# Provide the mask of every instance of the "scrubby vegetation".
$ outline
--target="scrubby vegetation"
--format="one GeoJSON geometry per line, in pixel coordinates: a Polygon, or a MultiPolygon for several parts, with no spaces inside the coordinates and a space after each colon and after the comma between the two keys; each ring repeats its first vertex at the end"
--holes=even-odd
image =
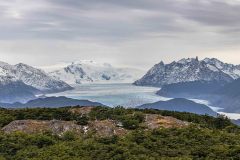
{"type": "Polygon", "coordinates": [[[0,131],[0,160],[71,160],[106,160],[108,159],[121,160],[127,159],[132,160],[178,159],[225,159],[240,159],[240,129],[229,121],[230,120],[222,116],[216,118],[205,115],[203,116],[187,113],[153,110],[125,109],[121,107],[113,108],[97,107],[92,109],[90,113],[86,115],[80,115],[75,113],[69,112],[69,107],[64,108],[52,109],[47,108],[27,109],[12,110],[0,109],[0,126],[2,127],[14,120],[32,119],[37,120],[50,120],[55,119],[59,120],[74,121],[80,125],[86,125],[89,121],[98,120],[108,120],[106,119],[116,120],[122,123],[123,128],[129,130],[128,134],[122,136],[102,137],[98,137],[91,134],[84,135],[67,132],[62,136],[57,136],[50,133],[27,134],[18,132],[7,134],[0,131]],[[141,125],[144,120],[144,114],[159,114],[165,116],[171,116],[184,121],[191,122],[190,126],[182,128],[162,128],[151,130],[147,130],[141,125]]]}

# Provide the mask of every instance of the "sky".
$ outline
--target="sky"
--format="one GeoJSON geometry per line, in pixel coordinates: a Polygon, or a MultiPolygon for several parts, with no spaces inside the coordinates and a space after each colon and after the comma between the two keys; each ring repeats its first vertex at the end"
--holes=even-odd
{"type": "Polygon", "coordinates": [[[0,60],[11,64],[15,64],[20,62],[35,66],[48,66],[67,62],[83,60],[93,60],[99,62],[106,62],[118,66],[125,66],[146,69],[161,61],[168,63],[183,58],[194,57],[198,56],[199,58],[214,57],[226,62],[240,65],[240,0],[0,0],[0,60]]]}

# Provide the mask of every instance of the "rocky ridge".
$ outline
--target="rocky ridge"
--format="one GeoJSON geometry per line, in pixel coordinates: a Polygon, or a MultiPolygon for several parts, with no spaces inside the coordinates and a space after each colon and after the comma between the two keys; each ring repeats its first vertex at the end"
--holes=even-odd
{"type": "Polygon", "coordinates": [[[155,65],[140,79],[134,82],[135,85],[146,86],[159,86],[161,87],[165,85],[183,82],[204,81],[214,81],[224,83],[228,83],[240,77],[240,65],[236,65],[224,63],[218,60],[213,58],[214,59],[205,58],[204,60],[200,60],[197,58],[189,58],[187,59],[182,59],[176,62],[175,61],[169,64],[164,64],[164,62],[160,62],[160,63],[155,65]]]}

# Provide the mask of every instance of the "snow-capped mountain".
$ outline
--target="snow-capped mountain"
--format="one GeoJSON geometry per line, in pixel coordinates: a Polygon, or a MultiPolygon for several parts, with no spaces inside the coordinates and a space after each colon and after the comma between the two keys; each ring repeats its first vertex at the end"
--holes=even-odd
{"type": "Polygon", "coordinates": [[[50,72],[49,74],[56,79],[64,81],[70,84],[92,83],[129,83],[133,82],[139,78],[143,75],[143,72],[139,70],[130,68],[117,68],[112,66],[112,65],[105,63],[97,63],[93,61],[87,61],[86,60],[82,61],[74,62],[62,68],[55,71],[50,72]]]}
{"type": "Polygon", "coordinates": [[[161,86],[169,84],[184,82],[201,81],[214,81],[221,82],[225,83],[230,82],[240,77],[240,66],[229,64],[224,63],[216,59],[211,59],[207,58],[201,61],[198,60],[198,58],[190,58],[186,59],[182,59],[179,61],[175,62],[175,61],[169,64],[165,64],[161,62],[153,67],[140,79],[134,82],[135,85],[161,86]]]}
{"type": "Polygon", "coordinates": [[[215,58],[204,58],[206,59],[202,60],[211,66],[213,66],[217,68],[223,72],[227,74],[233,78],[233,79],[237,79],[240,78],[240,65],[236,65],[225,63],[222,62],[215,58]]]}
{"type": "MultiPolygon", "coordinates": [[[[12,77],[17,80],[22,82],[27,85],[35,88],[43,92],[55,92],[64,91],[70,89],[72,88],[68,85],[68,84],[64,82],[53,78],[43,71],[27,65],[22,63],[16,64],[17,65],[12,65],[2,62],[0,62],[0,76],[5,77],[12,77]]],[[[2,83],[4,83],[3,80],[2,83]]]]}

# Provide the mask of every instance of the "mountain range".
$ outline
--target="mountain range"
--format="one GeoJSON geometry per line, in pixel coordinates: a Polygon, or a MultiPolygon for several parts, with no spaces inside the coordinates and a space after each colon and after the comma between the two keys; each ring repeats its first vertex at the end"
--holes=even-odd
{"type": "Polygon", "coordinates": [[[106,63],[99,63],[92,61],[83,60],[83,61],[72,62],[72,63],[65,66],[57,70],[50,72],[49,74],[56,79],[64,81],[68,83],[69,84],[73,84],[92,83],[131,83],[139,78],[143,75],[143,71],[137,69],[129,68],[121,68],[115,67],[110,64],[106,63]]]}
{"type": "Polygon", "coordinates": [[[57,80],[48,75],[47,73],[41,70],[25,64],[21,63],[15,65],[11,65],[3,62],[0,62],[0,76],[11,77],[15,78],[17,80],[21,81],[27,85],[31,86],[43,92],[49,93],[50,92],[58,92],[67,90],[72,88],[67,84],[68,83],[58,80],[57,80]]]}
{"type": "Polygon", "coordinates": [[[21,63],[15,65],[11,65],[7,63],[3,62],[0,62],[0,102],[8,103],[19,102],[25,102],[32,99],[36,98],[36,95],[39,94],[51,93],[64,91],[72,89],[72,87],[65,82],[58,80],[57,80],[50,76],[45,72],[41,70],[25,64],[21,63]]]}
{"type": "Polygon", "coordinates": [[[21,63],[15,65],[11,65],[4,62],[0,62],[0,103],[9,103],[20,102],[24,103],[32,99],[37,98],[36,94],[37,95],[60,92],[73,89],[73,86],[77,84],[88,83],[130,83],[137,79],[142,75],[142,71],[136,69],[128,68],[117,68],[105,63],[102,64],[91,61],[81,61],[77,62],[74,62],[64,67],[54,71],[48,72],[42,70],[25,64],[21,63]]]}
{"type": "Polygon", "coordinates": [[[75,85],[85,83],[115,83],[134,82],[135,85],[146,86],[156,86],[161,88],[157,93],[157,95],[174,98],[199,98],[208,100],[212,105],[224,108],[224,111],[231,112],[240,112],[239,105],[240,107],[240,65],[235,65],[222,62],[214,58],[207,58],[200,60],[197,58],[190,58],[186,59],[182,59],[176,62],[165,64],[162,62],[153,66],[143,77],[137,80],[141,75],[142,71],[130,68],[118,68],[106,63],[97,63],[93,61],[84,61],[74,62],[57,69],[50,72],[47,72],[22,63],[11,65],[0,61],[0,103],[9,104],[16,102],[21,102],[23,107],[25,103],[35,99],[39,100],[37,95],[48,93],[60,92],[72,89],[75,85]]]}
{"type": "Polygon", "coordinates": [[[161,60],[161,62],[155,65],[140,79],[134,82],[135,85],[146,86],[157,86],[161,87],[165,85],[183,82],[204,81],[214,81],[222,83],[228,83],[238,78],[240,78],[240,65],[236,65],[224,63],[214,58],[211,59],[207,58],[203,60],[198,60],[198,58],[190,58],[186,59],[182,59],[176,62],[175,61],[169,64],[164,64],[161,60]]]}
{"type": "Polygon", "coordinates": [[[146,86],[157,86],[162,88],[156,93],[161,96],[176,98],[191,98],[204,99],[209,101],[212,105],[223,109],[222,111],[228,112],[239,113],[240,111],[240,70],[240,65],[235,65],[222,62],[217,59],[213,58],[206,58],[202,60],[198,60],[198,58],[190,58],[186,59],[182,59],[176,62],[175,61],[169,64],[165,64],[161,62],[152,67],[142,78],[134,82],[135,85],[146,86]]]}

